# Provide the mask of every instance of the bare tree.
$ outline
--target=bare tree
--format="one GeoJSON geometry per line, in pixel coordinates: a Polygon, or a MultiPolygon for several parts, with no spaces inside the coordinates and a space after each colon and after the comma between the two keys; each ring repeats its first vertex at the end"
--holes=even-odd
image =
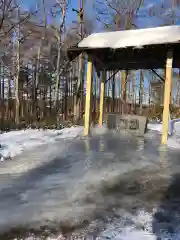
{"type": "Polygon", "coordinates": [[[53,16],[57,18],[57,14],[60,10],[60,16],[59,27],[57,24],[55,27],[57,42],[57,49],[58,51],[57,56],[56,73],[56,78],[55,95],[55,99],[54,106],[57,106],[58,97],[59,95],[60,77],[60,68],[61,68],[60,64],[62,45],[63,39],[63,35],[65,31],[65,23],[67,10],[69,6],[69,0],[62,0],[64,1],[57,0],[52,11],[53,16]]]}
{"type": "Polygon", "coordinates": [[[101,0],[97,0],[96,3],[97,20],[101,22],[105,27],[106,28],[115,29],[113,30],[122,29],[128,29],[137,28],[136,23],[136,19],[139,11],[143,3],[143,0],[107,0],[103,1],[101,0]]]}
{"type": "Polygon", "coordinates": [[[20,34],[20,25],[19,21],[20,15],[20,11],[18,7],[17,12],[17,19],[18,25],[16,27],[15,34],[16,32],[15,49],[15,73],[14,71],[15,77],[14,76],[15,91],[16,107],[16,115],[15,119],[17,126],[20,122],[19,115],[20,106],[19,95],[19,81],[20,65],[20,34]]]}
{"type": "Polygon", "coordinates": [[[172,25],[177,24],[178,21],[180,16],[180,1],[178,0],[163,0],[159,2],[156,2],[153,4],[148,8],[149,13],[149,17],[156,19],[151,23],[154,25],[172,25]]]}

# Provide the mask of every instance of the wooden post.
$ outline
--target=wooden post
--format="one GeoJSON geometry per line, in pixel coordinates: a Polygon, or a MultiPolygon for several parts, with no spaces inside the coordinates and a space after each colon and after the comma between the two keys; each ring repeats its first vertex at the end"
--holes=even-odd
{"type": "Polygon", "coordinates": [[[105,71],[106,70],[102,71],[101,78],[101,83],[100,98],[100,107],[99,122],[99,127],[102,127],[103,123],[103,116],[104,102],[104,95],[105,81],[105,71]]]}
{"type": "Polygon", "coordinates": [[[89,55],[88,58],[87,72],[86,83],[86,94],[85,111],[85,115],[84,130],[84,134],[86,137],[89,133],[90,121],[91,105],[91,101],[92,93],[91,95],[92,81],[92,56],[89,55]]]}
{"type": "Polygon", "coordinates": [[[172,67],[173,57],[173,53],[172,51],[168,51],[167,55],[166,68],[166,75],[164,91],[164,102],[163,117],[162,130],[162,134],[161,143],[163,144],[167,144],[168,135],[169,117],[169,108],[171,95],[172,77],[172,67]]]}
{"type": "Polygon", "coordinates": [[[127,86],[127,75],[125,70],[123,71],[122,72],[122,81],[121,79],[122,83],[122,88],[121,86],[122,90],[122,98],[126,103],[126,92],[127,88],[126,90],[127,86]]]}

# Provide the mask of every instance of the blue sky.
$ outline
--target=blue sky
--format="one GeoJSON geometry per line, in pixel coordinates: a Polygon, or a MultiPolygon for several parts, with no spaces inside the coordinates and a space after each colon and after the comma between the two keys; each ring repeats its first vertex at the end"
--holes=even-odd
{"type": "MultiPolygon", "coordinates": [[[[140,28],[143,28],[153,26],[160,24],[160,18],[150,17],[147,16],[147,10],[155,4],[156,5],[159,3],[164,3],[162,2],[168,3],[166,2],[172,3],[170,2],[174,0],[144,0],[144,7],[142,8],[141,9],[139,13],[139,17],[137,18],[136,23],[140,28]]],[[[73,12],[72,9],[73,8],[77,9],[79,0],[72,0],[69,2],[71,2],[68,10],[68,14],[66,20],[67,24],[71,24],[72,22],[73,21],[77,21],[78,19],[76,12],[73,12]]],[[[93,18],[92,16],[94,11],[93,10],[93,6],[94,0],[84,0],[85,2],[85,13],[88,18],[88,14],[91,18],[91,19],[95,19],[95,17],[93,18]]],[[[23,0],[23,8],[27,9],[31,8],[35,9],[35,6],[38,4],[36,3],[41,3],[42,0],[23,0]]],[[[56,0],[45,0],[45,2],[53,1],[56,2],[56,0]]]]}
{"type": "MultiPolygon", "coordinates": [[[[147,10],[155,4],[157,5],[159,3],[166,2],[168,1],[169,2],[172,0],[144,0],[144,7],[142,8],[141,9],[139,13],[140,16],[137,18],[136,23],[140,28],[151,27],[149,26],[154,26],[160,23],[160,21],[158,18],[152,17],[151,18],[147,16],[147,10]]],[[[67,24],[71,24],[73,22],[71,21],[76,21],[78,20],[76,12],[73,12],[72,9],[73,8],[77,9],[79,0],[72,0],[69,2],[71,2],[68,10],[68,14],[66,20],[67,24]]],[[[93,6],[94,0],[84,0],[85,2],[85,13],[88,18],[88,14],[91,18],[95,19],[95,17],[93,18],[92,16],[94,11],[93,10],[93,6]]],[[[23,0],[23,8],[27,9],[31,8],[35,9],[35,6],[38,4],[36,3],[41,3],[42,0],[23,0]]],[[[51,0],[45,0],[46,3],[47,1],[47,3],[51,0]]],[[[56,2],[56,0],[52,0],[52,1],[56,2]]]]}
{"type": "MultiPolygon", "coordinates": [[[[71,24],[73,21],[77,21],[78,19],[76,12],[74,12],[73,13],[72,8],[78,9],[78,0],[71,0],[70,7],[69,5],[68,12],[66,20],[67,24],[71,24]]],[[[41,3],[41,0],[23,0],[23,4],[22,5],[24,9],[35,9],[35,8],[37,4],[37,2],[41,3]]],[[[85,11],[87,16],[90,15],[92,15],[93,11],[93,0],[85,0],[85,11]]],[[[50,0],[44,0],[48,2],[50,0]]],[[[55,0],[53,1],[56,2],[55,0]]]]}

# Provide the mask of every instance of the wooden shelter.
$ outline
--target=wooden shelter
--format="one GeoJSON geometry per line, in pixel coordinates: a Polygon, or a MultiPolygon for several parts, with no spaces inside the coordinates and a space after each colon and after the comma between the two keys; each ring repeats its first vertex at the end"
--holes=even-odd
{"type": "Polygon", "coordinates": [[[89,132],[90,120],[92,73],[93,63],[98,73],[101,73],[101,85],[100,108],[99,126],[102,126],[103,118],[104,85],[105,81],[105,70],[126,70],[149,69],[155,71],[155,69],[165,69],[166,75],[165,79],[164,96],[163,124],[162,133],[162,144],[166,144],[168,136],[169,106],[170,102],[172,75],[172,68],[180,68],[180,26],[167,26],[163,27],[160,27],[144,29],[120,31],[99,33],[95,33],[83,39],[78,45],[68,49],[68,54],[70,61],[83,52],[87,53],[88,57],[86,92],[84,135],[88,135],[89,132]]]}

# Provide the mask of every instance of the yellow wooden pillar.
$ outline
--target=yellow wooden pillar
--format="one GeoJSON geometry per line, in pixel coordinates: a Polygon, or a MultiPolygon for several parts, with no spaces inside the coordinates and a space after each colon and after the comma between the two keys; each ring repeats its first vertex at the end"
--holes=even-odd
{"type": "Polygon", "coordinates": [[[164,91],[164,102],[163,117],[162,130],[162,134],[161,143],[163,144],[167,144],[168,135],[169,119],[169,108],[171,95],[172,77],[172,67],[173,57],[173,53],[172,51],[168,51],[167,55],[166,68],[166,75],[164,91]]]}
{"type": "Polygon", "coordinates": [[[103,123],[103,117],[104,101],[104,97],[105,81],[105,71],[106,70],[102,71],[101,78],[101,82],[100,97],[100,106],[99,121],[99,126],[102,127],[103,123]]]}
{"type": "Polygon", "coordinates": [[[122,76],[121,74],[122,78],[121,82],[122,81],[121,83],[122,85],[121,84],[122,94],[122,99],[126,102],[127,87],[127,71],[123,70],[125,71],[122,71],[122,76]]]}
{"type": "Polygon", "coordinates": [[[86,96],[85,109],[85,113],[84,130],[84,134],[86,137],[89,133],[90,122],[91,106],[91,101],[92,93],[91,95],[92,81],[92,67],[93,65],[92,60],[92,56],[90,55],[89,54],[88,59],[87,71],[86,84],[86,96]]]}

